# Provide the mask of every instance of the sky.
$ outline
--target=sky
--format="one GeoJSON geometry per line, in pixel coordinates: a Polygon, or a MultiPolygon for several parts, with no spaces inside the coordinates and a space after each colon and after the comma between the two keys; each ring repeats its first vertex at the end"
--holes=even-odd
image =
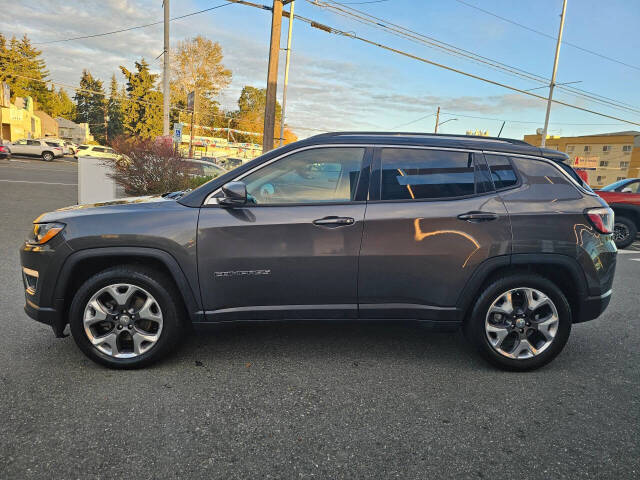
{"type": "MultiPolygon", "coordinates": [[[[298,21],[293,26],[286,122],[300,138],[322,131],[359,130],[433,131],[437,106],[442,108],[440,133],[464,134],[468,130],[487,130],[495,136],[506,119],[502,136],[520,138],[543,126],[547,102],[473,79],[343,36],[329,34],[298,21]]],[[[162,25],[94,38],[57,43],[39,43],[105,32],[163,20],[162,0],[96,0],[74,1],[36,0],[0,1],[0,32],[7,36],[27,34],[43,53],[53,82],[77,86],[83,68],[107,83],[114,72],[122,83],[119,64],[131,69],[135,61],[144,56],[160,74],[163,36],[162,25]]],[[[551,76],[556,43],[553,38],[547,38],[466,5],[470,4],[552,36],[557,36],[563,0],[516,1],[512,0],[339,0],[344,4],[434,39],[547,78],[551,76]]],[[[557,73],[557,83],[581,81],[572,86],[625,103],[629,108],[622,109],[557,90],[553,98],[640,124],[640,51],[636,28],[640,23],[640,0],[568,0],[563,41],[633,66],[626,66],[563,43],[557,73]]],[[[242,86],[266,87],[271,14],[267,11],[231,3],[212,11],[171,22],[171,43],[201,34],[221,44],[225,66],[232,71],[232,84],[221,93],[219,100],[224,109],[234,109],[242,86]]],[[[537,88],[542,84],[521,78],[363,24],[305,0],[296,0],[295,13],[316,21],[420,57],[522,89],[537,88]]],[[[640,129],[640,127],[554,104],[549,131],[552,135],[575,135],[640,129]]],[[[223,0],[170,0],[172,17],[227,3],[223,0]]],[[[282,95],[284,51],[280,58],[278,100],[282,95]]],[[[285,48],[288,22],[283,18],[281,48],[285,48]]],[[[532,91],[545,96],[547,88],[532,91]]],[[[257,3],[271,4],[271,0],[253,0],[257,3]]]]}

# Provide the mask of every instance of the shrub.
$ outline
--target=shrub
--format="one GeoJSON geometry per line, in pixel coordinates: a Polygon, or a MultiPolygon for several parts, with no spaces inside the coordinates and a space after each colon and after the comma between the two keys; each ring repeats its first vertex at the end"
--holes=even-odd
{"type": "Polygon", "coordinates": [[[121,156],[116,160],[108,160],[113,172],[110,176],[122,187],[128,195],[150,195],[182,190],[193,188],[193,178],[190,174],[192,168],[183,161],[179,153],[175,153],[170,144],[152,140],[119,137],[112,141],[112,147],[121,156]]]}

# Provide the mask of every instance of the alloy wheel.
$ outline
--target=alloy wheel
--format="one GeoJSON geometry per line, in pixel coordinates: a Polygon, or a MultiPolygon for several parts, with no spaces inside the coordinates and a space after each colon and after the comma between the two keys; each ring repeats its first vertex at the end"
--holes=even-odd
{"type": "Polygon", "coordinates": [[[506,357],[516,359],[524,359],[531,358],[540,354],[552,344],[558,330],[559,320],[558,310],[552,300],[541,291],[526,286],[509,290],[499,295],[490,306],[485,321],[485,331],[488,342],[495,351],[506,357]]]}
{"type": "Polygon", "coordinates": [[[97,350],[114,358],[130,358],[139,356],[150,350],[158,341],[162,332],[163,320],[162,312],[158,303],[150,293],[138,286],[125,283],[119,283],[106,286],[97,291],[86,304],[83,317],[84,330],[89,340],[97,350]]]}
{"type": "Polygon", "coordinates": [[[616,242],[622,242],[626,240],[630,234],[628,226],[622,223],[615,223],[614,225],[613,240],[616,242]]]}

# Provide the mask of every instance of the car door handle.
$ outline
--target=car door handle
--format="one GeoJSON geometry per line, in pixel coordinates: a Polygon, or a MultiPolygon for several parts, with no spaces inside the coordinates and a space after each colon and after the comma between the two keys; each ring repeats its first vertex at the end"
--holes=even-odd
{"type": "Polygon", "coordinates": [[[463,214],[458,215],[458,219],[476,223],[477,222],[496,220],[499,216],[497,214],[490,212],[468,212],[463,214]]]}
{"type": "Polygon", "coordinates": [[[328,216],[323,218],[312,221],[314,225],[323,226],[334,227],[351,225],[355,222],[353,218],[349,217],[328,216]]]}

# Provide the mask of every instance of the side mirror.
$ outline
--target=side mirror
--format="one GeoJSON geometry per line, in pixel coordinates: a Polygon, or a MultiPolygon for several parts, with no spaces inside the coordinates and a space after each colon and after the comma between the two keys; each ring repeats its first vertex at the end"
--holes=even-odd
{"type": "Polygon", "coordinates": [[[241,206],[247,204],[247,194],[246,185],[244,182],[237,181],[233,182],[229,182],[222,186],[223,197],[219,199],[219,204],[225,206],[231,207],[236,206],[241,206]]]}
{"type": "Polygon", "coordinates": [[[625,188],[620,192],[625,193],[633,193],[633,190],[631,188],[627,187],[625,188]]]}

